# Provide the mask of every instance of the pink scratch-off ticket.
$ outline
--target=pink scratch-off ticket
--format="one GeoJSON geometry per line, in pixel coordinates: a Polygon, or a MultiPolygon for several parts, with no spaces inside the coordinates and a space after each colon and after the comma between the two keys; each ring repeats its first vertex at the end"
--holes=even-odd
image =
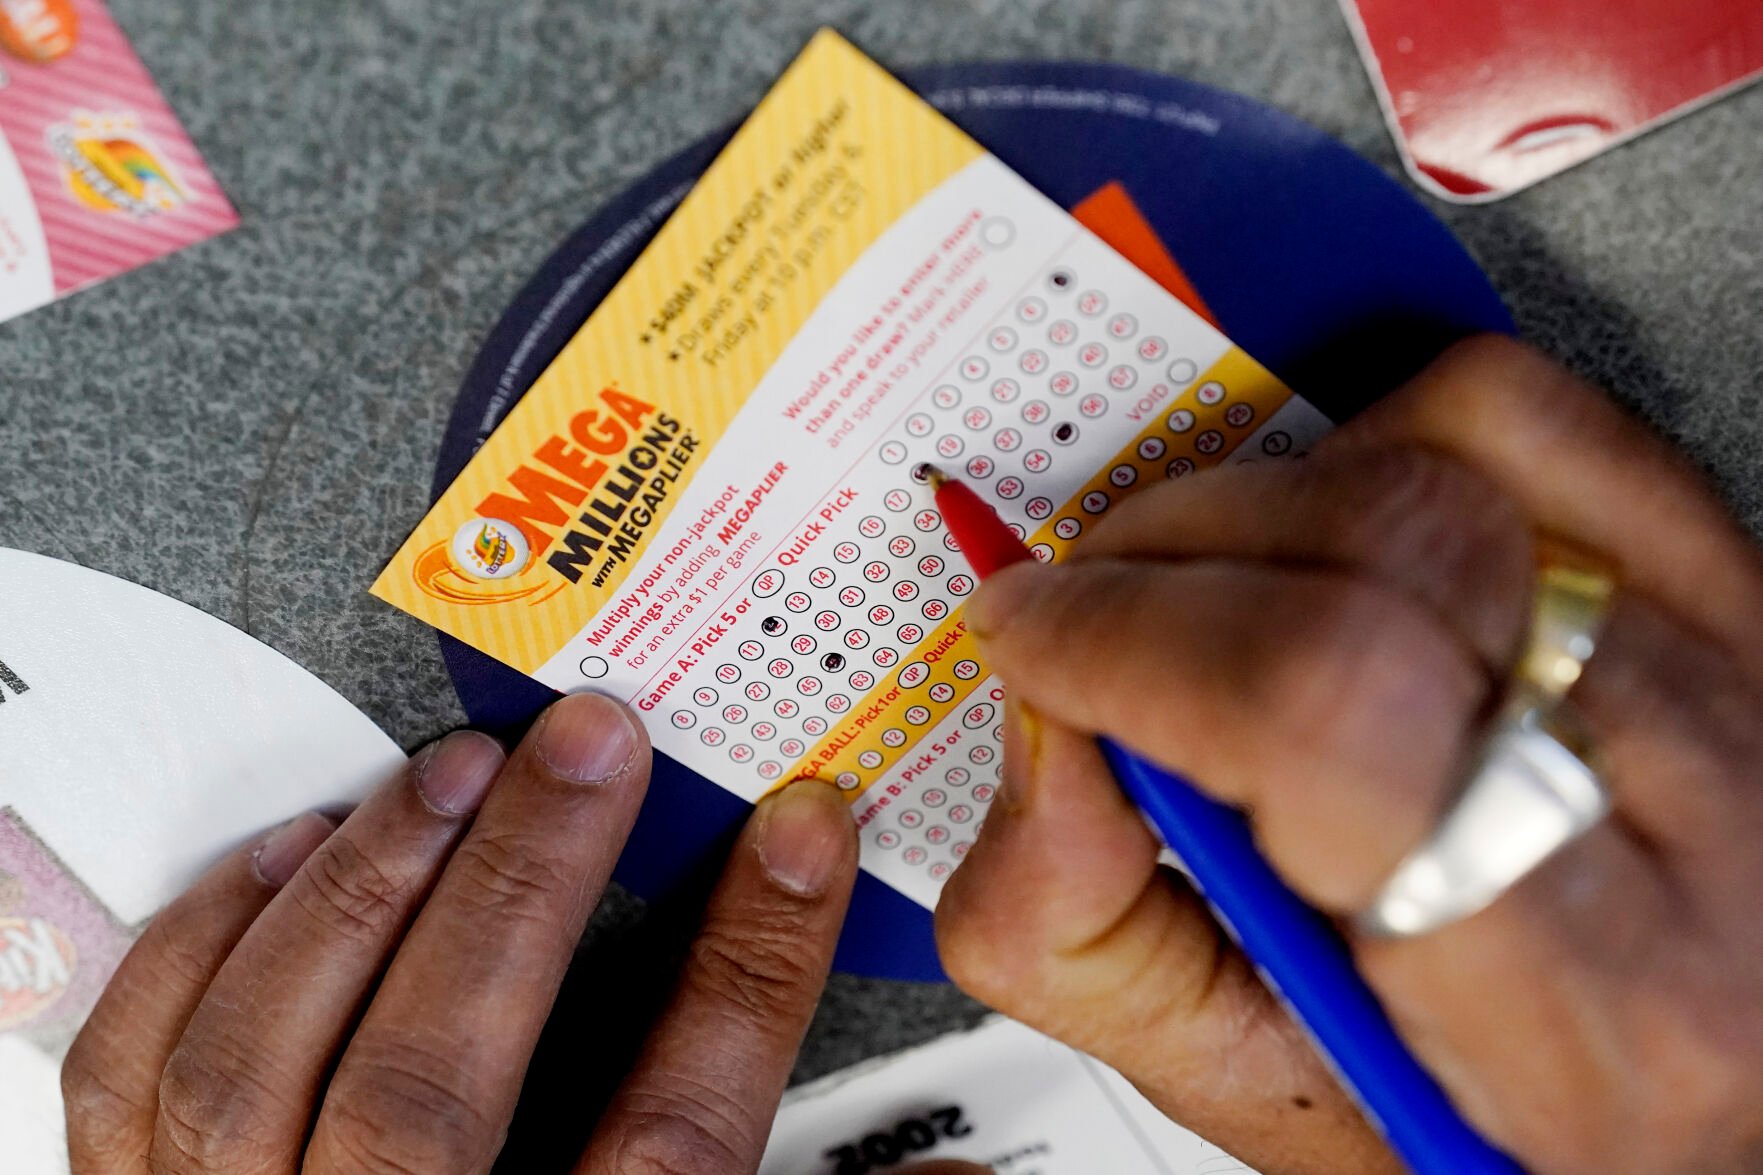
{"type": "Polygon", "coordinates": [[[0,321],[236,226],[237,215],[101,0],[0,0],[0,321]]]}
{"type": "Polygon", "coordinates": [[[129,947],[133,934],[44,846],[14,809],[0,807],[0,1034],[19,1032],[55,1056],[67,1045],[129,947]]]}

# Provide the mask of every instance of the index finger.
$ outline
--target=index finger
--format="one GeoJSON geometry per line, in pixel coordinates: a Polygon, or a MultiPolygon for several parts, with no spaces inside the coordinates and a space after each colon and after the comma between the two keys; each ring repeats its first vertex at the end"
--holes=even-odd
{"type": "Polygon", "coordinates": [[[823,988],[856,875],[858,851],[856,828],[846,800],[827,783],[805,780],[762,802],[734,848],[671,1001],[627,1081],[615,1096],[576,1170],[578,1175],[611,1175],[631,1171],[664,1171],[677,1175],[732,1175],[757,1169],[784,1086],[823,988]]]}
{"type": "Polygon", "coordinates": [[[499,1151],[527,1065],[585,924],[597,904],[637,813],[649,774],[648,740],[627,710],[608,698],[579,694],[554,703],[510,758],[404,940],[331,1079],[302,1169],[309,1175],[376,1170],[422,1171],[425,1175],[486,1171],[499,1151]]]}

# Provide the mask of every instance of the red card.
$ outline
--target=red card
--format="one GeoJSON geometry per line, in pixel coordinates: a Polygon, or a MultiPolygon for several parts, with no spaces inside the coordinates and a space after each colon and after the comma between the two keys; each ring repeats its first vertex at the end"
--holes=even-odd
{"type": "Polygon", "coordinates": [[[1452,0],[1342,0],[1409,170],[1417,181],[1443,198],[1469,202],[1492,200],[1540,180],[1763,76],[1763,5],[1754,0],[1452,0]]]}
{"type": "Polygon", "coordinates": [[[1214,326],[1223,329],[1201,296],[1124,186],[1117,181],[1107,184],[1071,208],[1073,217],[1181,301],[1214,326]]]}

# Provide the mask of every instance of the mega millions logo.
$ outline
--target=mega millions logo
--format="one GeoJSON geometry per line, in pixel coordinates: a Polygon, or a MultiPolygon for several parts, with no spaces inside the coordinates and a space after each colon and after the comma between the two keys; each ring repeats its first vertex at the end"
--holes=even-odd
{"type": "Polygon", "coordinates": [[[67,190],[77,202],[97,212],[147,218],[179,207],[188,202],[187,190],[165,158],[129,115],[95,115],[80,113],[71,121],[54,125],[47,130],[48,145],[62,166],[67,190]]]}
{"type": "Polygon", "coordinates": [[[477,505],[474,514],[456,527],[449,540],[433,543],[415,556],[411,572],[416,585],[430,597],[449,604],[490,605],[521,601],[539,604],[585,579],[599,588],[633,557],[693,457],[698,441],[678,420],[649,403],[609,385],[570,418],[564,429],[539,443],[529,459],[517,463],[477,505]]]}
{"type": "Polygon", "coordinates": [[[0,872],[0,1032],[16,1028],[41,1016],[64,995],[72,983],[76,962],[76,948],[63,932],[42,917],[16,917],[9,912],[23,900],[23,882],[0,872]]]}

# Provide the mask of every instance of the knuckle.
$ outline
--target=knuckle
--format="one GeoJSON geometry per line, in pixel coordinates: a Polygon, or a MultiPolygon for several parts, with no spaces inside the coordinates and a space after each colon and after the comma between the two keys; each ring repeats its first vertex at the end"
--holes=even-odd
{"type": "Polygon", "coordinates": [[[1458,340],[1440,353],[1429,371],[1436,376],[1435,393],[1460,398],[1466,393],[1492,401],[1502,407],[1525,403],[1536,405],[1558,390],[1557,384],[1578,383],[1562,366],[1536,349],[1506,334],[1484,333],[1458,340]]]}
{"type": "Polygon", "coordinates": [[[264,1155],[275,1148],[276,1117],[282,1100],[268,1076],[269,1071],[255,1052],[227,1033],[202,1035],[197,1042],[180,1044],[169,1060],[159,1082],[155,1152],[167,1152],[194,1170],[220,1169],[240,1156],[264,1155]]]}
{"type": "Polygon", "coordinates": [[[469,837],[455,855],[458,898],[495,920],[535,920],[553,923],[558,906],[573,907],[581,901],[582,880],[544,837],[523,832],[487,830],[469,837]]]}
{"type": "Polygon", "coordinates": [[[1032,703],[1049,696],[1084,699],[1093,710],[1123,721],[1151,719],[1152,700],[1130,686],[1119,670],[1119,659],[1099,655],[1127,637],[1137,650],[1160,648],[1167,642],[1171,601],[1164,598],[1169,584],[1159,570],[1118,558],[1103,557],[1071,562],[982,636],[990,667],[1032,703]]]}
{"type": "MultiPolygon", "coordinates": [[[[975,893],[964,887],[951,893],[946,890],[936,912],[934,930],[940,961],[952,981],[965,993],[995,1008],[1008,1011],[1025,1000],[1037,984],[1031,957],[1005,919],[1000,919],[989,903],[990,890],[983,887],[975,893]]],[[[955,886],[962,873],[958,869],[950,884],[955,886]]]]}
{"type": "Polygon", "coordinates": [[[1481,334],[1461,340],[1446,349],[1427,372],[1409,387],[1443,411],[1469,412],[1475,419],[1536,435],[1566,435],[1581,424],[1606,419],[1610,404],[1604,394],[1537,349],[1503,334],[1481,334]]]}
{"type": "Polygon", "coordinates": [[[153,979],[169,989],[204,991],[212,980],[217,963],[211,944],[210,924],[203,920],[192,927],[187,923],[174,927],[164,918],[156,918],[143,932],[138,948],[138,957],[150,966],[153,979]]]}
{"type": "Polygon", "coordinates": [[[102,1048],[83,1032],[75,1041],[64,1060],[60,1073],[60,1083],[71,1150],[78,1154],[104,1153],[127,1132],[129,1126],[144,1114],[151,1118],[151,1107],[141,1105],[114,1086],[106,1076],[112,1067],[101,1056],[102,1048]]]}
{"type": "Polygon", "coordinates": [[[217,1170],[207,1151],[186,1149],[183,1143],[168,1135],[162,1130],[156,1138],[148,1160],[149,1175],[202,1175],[217,1170]]]}
{"type": "Polygon", "coordinates": [[[1025,607],[1021,607],[1004,619],[998,631],[987,635],[1002,638],[994,642],[1007,648],[1022,642],[1062,650],[1078,647],[1120,609],[1139,602],[1138,586],[1118,560],[1101,558],[1079,561],[1067,567],[1062,579],[1068,586],[1066,590],[1043,590],[1034,594],[1025,607]]]}
{"type": "Polygon", "coordinates": [[[1050,623],[1055,631],[1100,635],[1115,628],[1119,616],[1137,617],[1148,603],[1149,577],[1134,573],[1132,566],[1119,560],[1103,560],[1085,564],[1083,590],[1060,593],[1054,602],[1050,623]]]}
{"type": "Polygon", "coordinates": [[[1157,576],[1144,574],[1142,568],[1121,560],[1103,559],[1072,566],[1068,590],[1058,592],[1048,601],[1038,627],[1043,638],[1056,653],[1060,671],[1081,679],[1084,685],[1106,696],[1119,693],[1119,680],[1107,660],[1094,654],[1118,641],[1122,633],[1150,634],[1163,630],[1166,610],[1158,605],[1162,584],[1157,576]]]}
{"type": "Polygon", "coordinates": [[[1472,335],[1453,343],[1444,350],[1435,361],[1438,366],[1454,372],[1472,374],[1492,370],[1504,371],[1515,364],[1532,365],[1545,361],[1535,350],[1508,335],[1490,332],[1472,335]]]}
{"type": "MultiPolygon", "coordinates": [[[[1345,557],[1438,611],[1485,658],[1496,663],[1507,656],[1520,635],[1533,568],[1531,532],[1518,504],[1490,481],[1460,461],[1432,452],[1405,446],[1355,456],[1343,495],[1339,490],[1314,496],[1326,504],[1321,525],[1323,540],[1345,557]]],[[[1340,469],[1325,472],[1319,464],[1312,475],[1340,479],[1340,469]]]]}
{"type": "Polygon", "coordinates": [[[1243,661],[1244,687],[1255,705],[1269,707],[1295,737],[1321,747],[1359,742],[1417,710],[1416,699],[1436,696],[1467,678],[1459,650],[1446,634],[1400,594],[1366,579],[1329,575],[1313,581],[1303,606],[1286,624],[1265,629],[1263,646],[1243,661]]]}
{"type": "Polygon", "coordinates": [[[301,881],[289,890],[302,910],[325,930],[357,942],[377,943],[393,932],[402,920],[408,886],[384,872],[361,847],[339,830],[317,851],[301,873],[301,881]]]}
{"type": "Polygon", "coordinates": [[[950,926],[950,921],[939,917],[936,924],[936,939],[940,961],[951,980],[961,991],[991,1007],[998,1008],[1020,995],[1020,986],[1010,980],[1011,970],[1003,953],[995,949],[986,937],[969,933],[967,923],[956,921],[950,926]]]}
{"type": "MultiPolygon", "coordinates": [[[[1358,455],[1353,462],[1350,494],[1339,501],[1326,524],[1348,552],[1380,568],[1401,571],[1417,567],[1437,569],[1440,574],[1455,576],[1485,564],[1491,556],[1522,570],[1528,550],[1528,533],[1520,507],[1495,484],[1460,461],[1426,450],[1404,446],[1358,455]]],[[[1324,474],[1318,466],[1319,476],[1339,477],[1339,470],[1324,474]]]]}
{"type": "Polygon", "coordinates": [[[652,1085],[630,1095],[621,1108],[624,1118],[612,1148],[608,1170],[624,1175],[719,1175],[747,1168],[763,1148],[758,1126],[729,1099],[703,1084],[673,1081],[652,1085]]]}
{"type": "Polygon", "coordinates": [[[375,1175],[433,1175],[438,1172],[486,1170],[501,1144],[505,1126],[484,1109],[497,1104],[466,1069],[444,1049],[367,1037],[354,1042],[347,1062],[329,1091],[315,1147],[340,1160],[340,1168],[375,1175]]]}
{"type": "Polygon", "coordinates": [[[1368,590],[1353,578],[1333,576],[1308,584],[1302,607],[1290,610],[1280,632],[1269,632],[1259,655],[1243,658],[1244,689],[1253,704],[1277,706],[1286,724],[1297,731],[1331,724],[1345,704],[1340,682],[1356,680],[1350,673],[1355,661],[1363,656],[1378,627],[1367,600],[1368,590]]]}
{"type": "Polygon", "coordinates": [[[733,924],[720,920],[705,927],[691,946],[690,984],[749,1018],[761,1022],[796,1013],[807,995],[818,991],[819,975],[794,926],[779,918],[752,917],[733,924]]]}

